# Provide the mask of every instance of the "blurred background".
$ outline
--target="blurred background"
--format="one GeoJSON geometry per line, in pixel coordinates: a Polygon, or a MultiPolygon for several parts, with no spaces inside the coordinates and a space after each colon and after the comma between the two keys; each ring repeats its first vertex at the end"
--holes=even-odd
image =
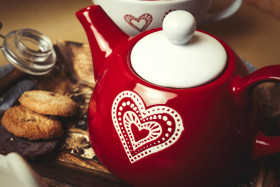
{"type": "MultiPolygon", "coordinates": [[[[255,66],[259,68],[267,65],[280,63],[280,39],[279,35],[280,31],[280,21],[279,17],[280,7],[280,1],[276,0],[244,0],[242,7],[235,15],[225,20],[207,25],[200,26],[199,29],[212,33],[223,40],[241,56],[255,66]]],[[[84,43],[88,43],[84,30],[78,21],[75,16],[75,12],[82,8],[94,4],[91,0],[19,0],[0,0],[0,21],[3,25],[0,34],[4,35],[13,30],[17,30],[23,28],[31,28],[40,31],[49,37],[54,43],[59,40],[66,40],[84,43]]],[[[214,11],[219,10],[230,4],[233,0],[213,0],[213,5],[210,11],[214,11]]],[[[0,65],[7,63],[0,53],[0,65]]],[[[2,43],[2,38],[0,38],[0,43],[2,43]]]]}

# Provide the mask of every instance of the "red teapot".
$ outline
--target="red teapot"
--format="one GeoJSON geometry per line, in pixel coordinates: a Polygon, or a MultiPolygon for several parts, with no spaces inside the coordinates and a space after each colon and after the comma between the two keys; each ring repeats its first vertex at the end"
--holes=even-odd
{"type": "Polygon", "coordinates": [[[162,28],[155,29],[144,32],[134,37],[129,36],[119,29],[103,10],[100,6],[94,5],[81,10],[76,13],[86,32],[91,48],[96,84],[89,106],[88,117],[88,128],[91,144],[97,156],[105,167],[117,177],[134,186],[215,186],[227,183],[235,179],[246,170],[251,161],[280,151],[280,137],[270,137],[263,134],[260,129],[263,122],[261,111],[255,95],[254,88],[263,82],[280,80],[280,65],[275,65],[262,68],[250,74],[243,62],[229,46],[218,38],[202,31],[196,30],[196,26],[193,16],[189,13],[182,11],[175,11],[170,13],[165,17],[162,28]]]}

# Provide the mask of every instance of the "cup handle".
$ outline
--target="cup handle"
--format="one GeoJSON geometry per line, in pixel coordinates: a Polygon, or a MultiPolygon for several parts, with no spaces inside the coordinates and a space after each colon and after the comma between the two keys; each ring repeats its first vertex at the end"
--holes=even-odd
{"type": "Polygon", "coordinates": [[[243,0],[234,0],[230,6],[225,9],[221,11],[209,14],[209,12],[201,22],[200,24],[207,24],[209,23],[218,21],[226,18],[232,15],[239,9],[241,5],[243,0]]]}
{"type": "MultiPolygon", "coordinates": [[[[248,100],[249,94],[252,90],[254,88],[258,85],[265,82],[280,82],[280,65],[271,65],[273,66],[268,66],[260,69],[256,71],[245,77],[238,77],[234,80],[233,87],[233,94],[236,99],[238,105],[246,104],[248,100]]],[[[267,136],[260,130],[259,130],[256,136],[255,143],[253,151],[253,159],[258,159],[275,153],[280,152],[280,136],[267,136]]]]}

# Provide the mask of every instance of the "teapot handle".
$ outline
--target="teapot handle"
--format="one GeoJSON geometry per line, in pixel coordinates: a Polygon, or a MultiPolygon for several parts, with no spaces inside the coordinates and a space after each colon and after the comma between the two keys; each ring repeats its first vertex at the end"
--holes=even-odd
{"type": "Polygon", "coordinates": [[[225,9],[221,11],[209,14],[209,12],[201,22],[200,24],[207,24],[213,22],[219,21],[223,19],[227,18],[232,15],[239,9],[241,5],[243,0],[234,0],[230,6],[225,9]]]}
{"type": "MultiPolygon", "coordinates": [[[[234,82],[233,91],[233,95],[236,97],[238,104],[242,105],[242,104],[246,103],[248,97],[248,93],[254,88],[258,85],[265,82],[280,82],[280,65],[271,65],[273,66],[268,66],[260,69],[256,71],[245,77],[238,77],[234,82]]],[[[280,152],[280,136],[267,136],[259,130],[259,131],[256,136],[255,143],[253,151],[253,159],[258,159],[275,153],[280,152]]]]}

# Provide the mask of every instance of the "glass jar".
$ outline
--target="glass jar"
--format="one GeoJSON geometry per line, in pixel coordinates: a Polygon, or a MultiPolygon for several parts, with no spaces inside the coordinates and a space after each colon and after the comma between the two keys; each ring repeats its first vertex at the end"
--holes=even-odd
{"type": "Polygon", "coordinates": [[[54,51],[52,43],[48,37],[41,33],[35,30],[31,29],[22,29],[14,31],[7,34],[4,38],[3,43],[1,47],[3,54],[8,61],[18,69],[26,73],[34,75],[43,75],[49,72],[54,65],[56,61],[56,55],[54,51]]]}

